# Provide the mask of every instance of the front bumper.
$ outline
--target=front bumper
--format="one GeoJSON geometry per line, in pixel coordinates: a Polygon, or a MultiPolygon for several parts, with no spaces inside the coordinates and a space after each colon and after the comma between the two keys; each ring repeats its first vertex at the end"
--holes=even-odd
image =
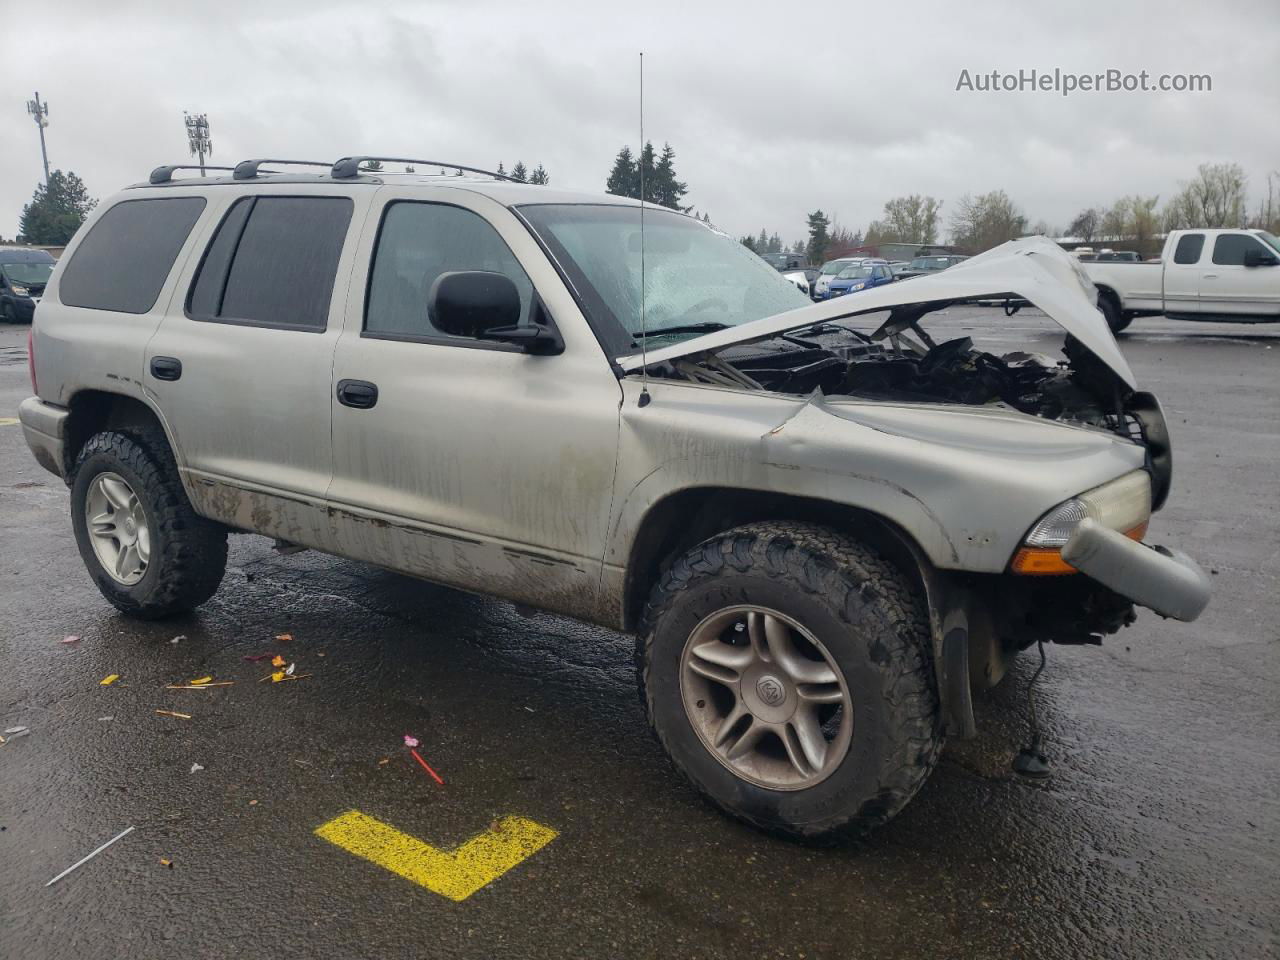
{"type": "Polygon", "coordinates": [[[1179,551],[1145,545],[1086,518],[1081,520],[1062,551],[1062,559],[1081,572],[1138,605],[1149,608],[1162,616],[1189,622],[1195,620],[1206,607],[1210,598],[1210,581],[1203,569],[1187,555],[1179,551]]]}
{"type": "Polygon", "coordinates": [[[65,433],[69,413],[66,409],[45,403],[38,397],[29,397],[20,404],[18,412],[25,439],[34,457],[44,468],[61,477],[65,477],[65,433]]]}
{"type": "Polygon", "coordinates": [[[36,305],[40,301],[29,297],[10,296],[7,300],[11,306],[12,315],[15,321],[25,323],[32,322],[36,305]]]}

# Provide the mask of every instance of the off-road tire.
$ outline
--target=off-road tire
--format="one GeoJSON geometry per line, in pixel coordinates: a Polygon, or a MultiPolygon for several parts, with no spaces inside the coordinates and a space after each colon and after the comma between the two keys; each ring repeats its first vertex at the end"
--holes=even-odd
{"type": "Polygon", "coordinates": [[[800,840],[863,834],[893,818],[919,790],[934,766],[943,742],[925,603],[898,568],[858,541],[816,524],[765,522],[738,527],[702,542],[672,564],[651,592],[637,649],[638,684],[652,729],[674,763],[700,793],[725,812],[759,828],[800,840]],[[705,747],[686,716],[680,692],[680,655],[693,627],[715,610],[746,603],[771,607],[812,630],[838,664],[853,699],[854,729],[846,756],[825,780],[800,790],[772,790],[736,776],[705,747]]]}
{"type": "Polygon", "coordinates": [[[225,571],[227,555],[227,529],[196,514],[182,486],[165,434],[157,427],[104,432],[91,436],[79,453],[72,473],[71,504],[74,533],[83,562],[103,596],[123,613],[140,620],[158,619],[192,610],[209,599],[217,591],[225,571]],[[130,486],[141,501],[151,533],[151,559],[141,580],[129,587],[118,582],[102,568],[91,543],[85,513],[85,497],[93,477],[107,471],[120,475],[130,486]]]}
{"type": "Polygon", "coordinates": [[[1098,309],[1103,315],[1110,330],[1115,334],[1122,332],[1132,323],[1133,317],[1124,313],[1112,295],[1108,294],[1101,294],[1098,299],[1098,309]]]}

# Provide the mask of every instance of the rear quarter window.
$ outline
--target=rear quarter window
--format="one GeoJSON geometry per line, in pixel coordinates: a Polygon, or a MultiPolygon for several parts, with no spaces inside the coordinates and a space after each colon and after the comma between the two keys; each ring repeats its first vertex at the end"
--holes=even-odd
{"type": "Polygon", "coordinates": [[[1186,234],[1179,239],[1175,250],[1174,263],[1184,265],[1191,265],[1199,262],[1203,248],[1205,238],[1203,234],[1186,234]]]}
{"type": "Polygon", "coordinates": [[[152,309],[182,247],[205,206],[204,197],[172,197],[121,201],[103,213],[77,247],[62,272],[58,287],[60,303],[70,306],[135,314],[147,313],[152,309]]]}

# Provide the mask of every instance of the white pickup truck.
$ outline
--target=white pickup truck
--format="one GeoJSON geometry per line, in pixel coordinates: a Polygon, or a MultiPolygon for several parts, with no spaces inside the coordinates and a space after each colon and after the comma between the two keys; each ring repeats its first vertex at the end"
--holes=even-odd
{"type": "Polygon", "coordinates": [[[1280,322],[1280,238],[1264,230],[1199,229],[1170,231],[1159,262],[1087,262],[1080,264],[1099,290],[1098,305],[1114,333],[1125,329],[1135,317],[1164,315],[1172,319],[1238,322],[1280,322]]]}

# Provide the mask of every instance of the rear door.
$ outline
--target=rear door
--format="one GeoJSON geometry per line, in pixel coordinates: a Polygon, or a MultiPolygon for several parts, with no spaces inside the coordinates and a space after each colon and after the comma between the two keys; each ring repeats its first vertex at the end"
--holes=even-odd
{"type": "Polygon", "coordinates": [[[1163,264],[1163,291],[1164,309],[1166,313],[1195,313],[1201,310],[1200,298],[1201,262],[1206,253],[1206,235],[1202,232],[1187,232],[1180,237],[1174,248],[1173,255],[1163,264]]]}
{"type": "Polygon", "coordinates": [[[330,547],[332,538],[322,504],[332,471],[329,378],[351,263],[348,237],[357,235],[366,199],[322,191],[306,185],[283,193],[229,191],[200,257],[193,257],[165,318],[146,352],[145,379],[174,436],[187,486],[198,511],[232,525],[311,546],[330,547]]]}
{"type": "Polygon", "coordinates": [[[1274,256],[1275,252],[1254,235],[1243,231],[1223,231],[1215,237],[1201,275],[1200,298],[1202,312],[1228,316],[1244,315],[1248,316],[1280,314],[1280,267],[1245,266],[1246,255],[1251,252],[1274,256]]]}

